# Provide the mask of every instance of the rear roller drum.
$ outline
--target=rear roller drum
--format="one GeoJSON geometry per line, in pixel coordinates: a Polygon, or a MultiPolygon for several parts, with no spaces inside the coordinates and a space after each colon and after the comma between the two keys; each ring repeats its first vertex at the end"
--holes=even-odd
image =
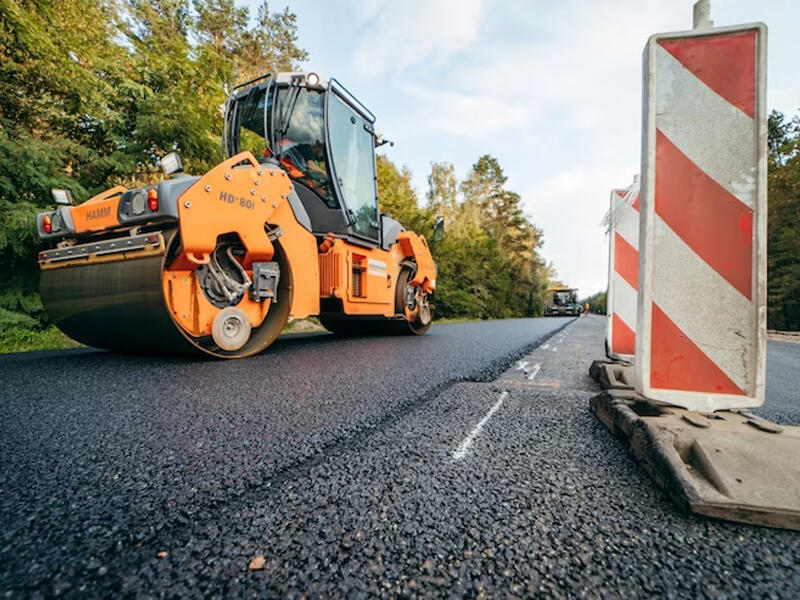
{"type": "Polygon", "coordinates": [[[68,336],[86,345],[122,352],[203,354],[220,358],[238,358],[258,354],[276,339],[288,320],[292,297],[292,275],[277,244],[275,261],[279,263],[281,275],[277,290],[266,315],[259,326],[251,327],[249,320],[242,310],[234,306],[222,307],[214,317],[210,330],[203,336],[193,336],[183,329],[169,307],[162,280],[170,262],[179,249],[179,237],[176,230],[163,232],[167,251],[160,255],[114,261],[89,263],[42,270],[40,284],[41,297],[51,319],[68,336]]]}

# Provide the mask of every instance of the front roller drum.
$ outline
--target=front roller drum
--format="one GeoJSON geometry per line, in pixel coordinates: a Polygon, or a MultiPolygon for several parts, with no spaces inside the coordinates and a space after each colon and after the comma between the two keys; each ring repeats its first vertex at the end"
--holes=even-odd
{"type": "Polygon", "coordinates": [[[276,259],[280,263],[282,274],[276,295],[262,324],[250,330],[249,322],[235,306],[222,309],[215,319],[210,336],[194,337],[185,332],[172,315],[164,297],[162,277],[168,261],[178,245],[177,232],[164,232],[167,250],[164,254],[43,269],[40,280],[40,294],[49,317],[66,335],[86,345],[120,352],[178,354],[201,354],[221,358],[239,358],[260,353],[276,339],[288,320],[292,293],[291,272],[276,245],[276,259]]]}

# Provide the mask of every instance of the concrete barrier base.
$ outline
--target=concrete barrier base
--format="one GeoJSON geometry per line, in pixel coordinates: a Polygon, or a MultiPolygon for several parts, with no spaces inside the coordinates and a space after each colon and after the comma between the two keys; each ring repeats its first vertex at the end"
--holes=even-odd
{"type": "Polygon", "coordinates": [[[633,455],[655,482],[682,509],[706,516],[770,527],[800,530],[800,431],[800,427],[783,427],[762,419],[746,411],[720,411],[712,413],[701,413],[650,401],[629,390],[608,389],[590,399],[591,408],[600,421],[615,435],[628,440],[633,455]]]}

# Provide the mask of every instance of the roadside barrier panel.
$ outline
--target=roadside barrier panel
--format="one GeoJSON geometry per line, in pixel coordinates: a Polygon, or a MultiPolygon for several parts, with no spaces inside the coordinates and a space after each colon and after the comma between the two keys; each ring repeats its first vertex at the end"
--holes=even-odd
{"type": "Polygon", "coordinates": [[[607,351],[609,358],[633,363],[635,351],[635,330],[637,326],[637,307],[639,244],[639,211],[640,205],[638,176],[632,186],[626,189],[612,189],[608,222],[609,246],[609,280],[607,298],[608,323],[607,328],[607,351]]]}
{"type": "Polygon", "coordinates": [[[760,23],[653,35],[644,49],[644,104],[638,311],[635,355],[637,392],[646,398],[704,411],[760,406],[764,400],[766,335],[766,194],[767,120],[765,90],[766,60],[766,25],[760,23]]]}
{"type": "MultiPolygon", "coordinates": [[[[678,506],[698,514],[759,525],[800,530],[800,427],[780,426],[746,410],[764,403],[766,344],[766,116],[765,93],[766,28],[762,23],[711,29],[708,0],[701,0],[694,6],[695,26],[704,29],[651,36],[644,51],[645,80],[637,309],[634,364],[603,360],[593,361],[589,374],[605,390],[589,400],[592,411],[611,432],[626,440],[640,465],[678,506]]],[[[618,263],[619,247],[612,250],[611,265],[618,263]]],[[[609,296],[617,289],[609,281],[609,296]]]]}

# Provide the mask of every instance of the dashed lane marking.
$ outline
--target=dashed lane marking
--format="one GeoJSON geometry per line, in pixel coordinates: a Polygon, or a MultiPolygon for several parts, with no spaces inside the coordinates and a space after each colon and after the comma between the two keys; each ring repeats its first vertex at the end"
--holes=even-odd
{"type": "Polygon", "coordinates": [[[508,391],[503,391],[499,398],[482,419],[478,423],[469,434],[462,442],[452,456],[455,461],[462,460],[468,453],[475,439],[480,433],[482,429],[493,415],[501,406],[505,399],[508,395],[508,391]]]}

